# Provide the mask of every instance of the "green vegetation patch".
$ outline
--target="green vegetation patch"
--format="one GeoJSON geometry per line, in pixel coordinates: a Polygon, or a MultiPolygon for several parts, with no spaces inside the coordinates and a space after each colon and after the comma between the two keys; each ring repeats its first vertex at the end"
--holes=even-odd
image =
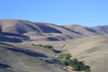
{"type": "Polygon", "coordinates": [[[32,44],[32,46],[37,46],[34,44],[32,44]]]}
{"type": "Polygon", "coordinates": [[[69,58],[73,56],[69,53],[65,53],[67,54],[61,54],[56,58],[59,59],[71,59],[69,58]]]}
{"type": "MultiPolygon", "coordinates": [[[[89,67],[85,65],[83,61],[78,61],[78,60],[74,58],[75,59],[68,59],[64,60],[61,62],[63,66],[71,66],[73,71],[80,72],[90,72],[90,68],[89,67]]],[[[60,61],[55,59],[56,60],[48,60],[44,59],[43,61],[47,64],[56,64],[60,63],[60,61]]]]}
{"type": "Polygon", "coordinates": [[[85,61],[79,61],[75,58],[73,59],[69,59],[73,56],[69,53],[64,53],[66,54],[61,54],[56,58],[60,60],[63,66],[71,66],[73,71],[77,71],[82,72],[80,71],[85,72],[90,72],[90,67],[85,65],[84,62],[85,61]]]}
{"type": "Polygon", "coordinates": [[[83,61],[78,61],[78,60],[74,58],[75,59],[67,59],[63,61],[62,60],[62,65],[65,66],[70,66],[74,69],[71,70],[76,71],[80,71],[89,72],[89,67],[85,65],[83,61]]]}
{"type": "Polygon", "coordinates": [[[50,49],[53,49],[53,46],[48,45],[44,45],[40,44],[38,45],[32,44],[32,46],[38,46],[50,49]]]}

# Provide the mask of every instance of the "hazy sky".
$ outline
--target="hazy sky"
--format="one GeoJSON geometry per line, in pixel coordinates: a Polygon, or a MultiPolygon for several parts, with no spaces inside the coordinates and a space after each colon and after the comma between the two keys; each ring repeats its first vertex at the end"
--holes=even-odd
{"type": "Polygon", "coordinates": [[[53,23],[57,25],[66,25],[77,24],[79,25],[91,27],[91,26],[108,25],[108,0],[0,0],[0,19],[21,19],[28,20],[34,22],[42,22],[53,23]]]}

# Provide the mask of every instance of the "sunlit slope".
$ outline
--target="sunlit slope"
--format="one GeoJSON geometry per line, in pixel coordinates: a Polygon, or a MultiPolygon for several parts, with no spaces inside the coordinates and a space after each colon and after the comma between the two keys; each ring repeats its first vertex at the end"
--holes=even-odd
{"type": "Polygon", "coordinates": [[[42,60],[44,59],[48,59],[52,58],[55,53],[56,52],[51,51],[53,50],[44,49],[40,47],[39,46],[40,49],[36,50],[35,49],[35,48],[39,48],[38,47],[36,47],[31,46],[31,49],[29,49],[30,47],[27,48],[27,45],[25,49],[25,46],[21,46],[24,48],[20,48],[20,44],[19,47],[15,47],[15,46],[3,43],[0,42],[0,72],[65,72],[65,70],[61,69],[59,64],[45,64],[47,63],[42,60]]]}
{"type": "Polygon", "coordinates": [[[81,34],[85,37],[87,37],[97,35],[101,35],[108,34],[108,25],[104,26],[100,26],[92,27],[88,27],[77,25],[68,25],[64,26],[64,27],[69,29],[73,31],[75,31],[81,34]]]}
{"type": "MultiPolygon", "coordinates": [[[[74,39],[69,41],[57,42],[43,41],[35,42],[35,41],[31,43],[32,45],[32,43],[37,44],[46,44],[53,45],[54,47],[54,48],[67,52],[71,53],[73,56],[72,58],[77,58],[82,61],[85,61],[85,64],[91,67],[91,72],[108,72],[108,67],[107,69],[108,65],[108,61],[107,63],[108,57],[108,35],[99,35],[97,36],[87,37],[78,39],[74,39]]],[[[24,42],[24,44],[27,44],[27,42],[24,42]]]]}
{"type": "Polygon", "coordinates": [[[108,35],[105,35],[101,36],[96,36],[83,38],[71,40],[71,41],[64,42],[63,45],[65,47],[61,48],[66,50],[73,55],[73,59],[74,57],[79,59],[80,60],[85,60],[85,63],[91,67],[91,72],[108,72],[108,67],[107,69],[108,65],[108,61],[107,63],[108,57],[108,35]]]}

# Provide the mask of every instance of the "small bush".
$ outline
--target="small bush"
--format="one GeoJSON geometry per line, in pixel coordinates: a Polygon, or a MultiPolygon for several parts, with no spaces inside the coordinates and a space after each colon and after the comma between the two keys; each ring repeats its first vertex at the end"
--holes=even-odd
{"type": "Polygon", "coordinates": [[[48,45],[44,45],[40,44],[38,45],[32,44],[32,46],[38,46],[46,48],[53,49],[53,46],[48,45]]]}
{"type": "Polygon", "coordinates": [[[53,46],[48,45],[44,45],[41,44],[37,45],[38,46],[46,48],[53,49],[53,46]]]}
{"type": "Polygon", "coordinates": [[[36,45],[39,46],[44,46],[42,44],[38,44],[40,45],[36,45]]]}
{"type": "Polygon", "coordinates": [[[32,44],[32,46],[37,46],[34,44],[32,44]]]}
{"type": "Polygon", "coordinates": [[[62,63],[63,66],[68,66],[69,65],[68,62],[64,61],[62,63]]]}

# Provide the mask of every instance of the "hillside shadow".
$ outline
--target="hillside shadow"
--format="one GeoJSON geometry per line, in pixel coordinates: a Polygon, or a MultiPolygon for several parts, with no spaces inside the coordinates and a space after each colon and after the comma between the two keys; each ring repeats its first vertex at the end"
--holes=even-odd
{"type": "Polygon", "coordinates": [[[27,37],[25,38],[30,39],[28,36],[19,34],[10,33],[6,32],[2,32],[3,35],[7,36],[11,36],[22,37],[27,37]]]}
{"type": "Polygon", "coordinates": [[[85,28],[86,30],[91,32],[98,33],[94,30],[89,28],[85,28]]]}
{"type": "Polygon", "coordinates": [[[36,28],[31,25],[25,24],[35,31],[37,31],[39,33],[41,32],[36,28]]]}
{"type": "Polygon", "coordinates": [[[11,66],[4,64],[0,63],[0,68],[9,68],[7,67],[11,68],[11,66]]]}
{"type": "Polygon", "coordinates": [[[19,47],[15,48],[11,48],[3,47],[4,48],[10,50],[14,52],[20,52],[33,57],[43,57],[47,58],[47,56],[45,54],[41,53],[40,53],[26,49],[18,48],[19,47]]]}
{"type": "Polygon", "coordinates": [[[81,33],[77,32],[65,27],[61,26],[61,27],[74,33],[76,33],[82,35],[81,33]]]}
{"type": "Polygon", "coordinates": [[[72,39],[74,38],[68,35],[65,35],[71,39],[72,39]]]}
{"type": "Polygon", "coordinates": [[[15,47],[15,46],[8,44],[0,42],[0,44],[2,44],[8,46],[15,47]]]}
{"type": "Polygon", "coordinates": [[[2,37],[1,36],[0,41],[6,42],[10,42],[19,43],[23,42],[19,39],[15,38],[2,37]]]}
{"type": "Polygon", "coordinates": [[[3,32],[1,33],[5,36],[0,37],[0,41],[7,42],[8,42],[21,43],[23,41],[20,39],[14,37],[20,37],[24,40],[29,40],[30,38],[28,36],[17,34],[5,32],[3,32]],[[11,36],[12,37],[7,37],[7,36],[11,36]]]}
{"type": "Polygon", "coordinates": [[[61,41],[59,39],[52,37],[48,37],[48,40],[51,41],[61,41]]]}
{"type": "Polygon", "coordinates": [[[57,50],[53,49],[54,52],[57,53],[61,53],[62,51],[57,50]]]}
{"type": "Polygon", "coordinates": [[[36,52],[31,50],[21,48],[13,46],[13,45],[2,43],[0,41],[0,44],[6,45],[14,48],[2,47],[9,50],[10,50],[14,52],[21,52],[30,56],[37,57],[46,57],[47,59],[47,56],[45,54],[36,52]]]}
{"type": "Polygon", "coordinates": [[[33,24],[35,24],[45,33],[58,33],[62,34],[63,33],[55,28],[48,26],[35,23],[33,24]]]}

